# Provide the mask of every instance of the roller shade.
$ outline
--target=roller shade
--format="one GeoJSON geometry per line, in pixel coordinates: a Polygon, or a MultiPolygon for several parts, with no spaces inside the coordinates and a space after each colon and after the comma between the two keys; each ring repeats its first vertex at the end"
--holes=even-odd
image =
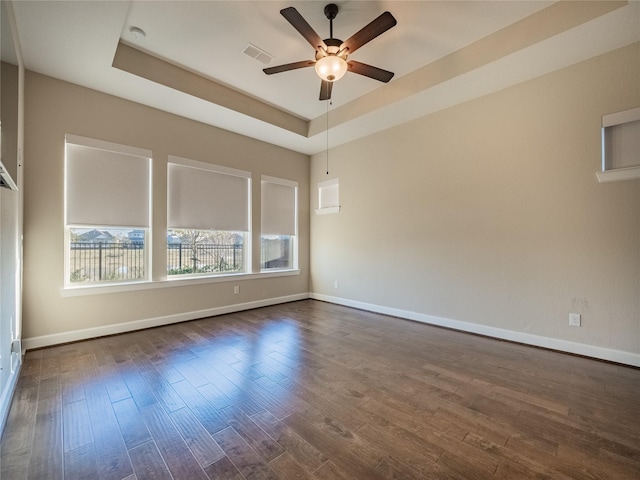
{"type": "Polygon", "coordinates": [[[90,225],[149,228],[150,224],[150,183],[151,155],[150,151],[74,136],[68,135],[66,147],[65,185],[66,197],[66,225],[90,225]]]}
{"type": "Polygon", "coordinates": [[[270,177],[263,176],[261,184],[261,233],[264,235],[285,235],[296,236],[297,183],[291,181],[270,177]]]}
{"type": "Polygon", "coordinates": [[[338,179],[331,179],[318,184],[318,209],[330,208],[339,206],[339,183],[338,179]]]}
{"type": "MultiPolygon", "coordinates": [[[[228,231],[249,231],[249,189],[250,173],[243,171],[183,159],[178,163],[168,163],[168,228],[228,231]]],[[[175,161],[176,157],[170,157],[175,161]]]]}

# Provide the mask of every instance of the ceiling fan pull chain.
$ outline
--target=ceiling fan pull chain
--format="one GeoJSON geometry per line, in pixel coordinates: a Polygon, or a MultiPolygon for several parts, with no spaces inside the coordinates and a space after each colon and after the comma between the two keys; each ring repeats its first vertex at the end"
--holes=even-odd
{"type": "Polygon", "coordinates": [[[330,98],[327,102],[326,123],[326,139],[327,143],[326,148],[326,174],[329,175],[329,105],[332,104],[332,100],[330,98]]]}

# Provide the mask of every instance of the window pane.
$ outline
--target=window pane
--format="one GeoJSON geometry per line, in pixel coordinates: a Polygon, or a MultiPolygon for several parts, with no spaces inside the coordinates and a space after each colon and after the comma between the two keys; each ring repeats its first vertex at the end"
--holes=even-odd
{"type": "Polygon", "coordinates": [[[339,206],[339,182],[337,178],[318,183],[318,209],[330,208],[339,206]]]}
{"type": "Polygon", "coordinates": [[[67,262],[65,266],[65,286],[77,286],[83,284],[116,283],[147,280],[150,276],[149,253],[149,235],[151,206],[150,199],[151,152],[143,149],[67,134],[65,138],[65,252],[67,262]]]}
{"type": "Polygon", "coordinates": [[[271,235],[263,235],[261,238],[261,270],[280,269],[291,269],[295,268],[293,260],[294,258],[293,254],[294,246],[293,241],[295,237],[283,235],[279,236],[271,235]]]}
{"type": "Polygon", "coordinates": [[[169,229],[167,236],[167,272],[169,276],[182,275],[234,273],[245,271],[245,232],[229,232],[209,230],[183,229],[169,229]]]}
{"type": "Polygon", "coordinates": [[[102,227],[92,228],[69,228],[68,234],[69,272],[68,283],[73,285],[145,280],[146,276],[146,259],[147,229],[141,229],[102,227]]]}

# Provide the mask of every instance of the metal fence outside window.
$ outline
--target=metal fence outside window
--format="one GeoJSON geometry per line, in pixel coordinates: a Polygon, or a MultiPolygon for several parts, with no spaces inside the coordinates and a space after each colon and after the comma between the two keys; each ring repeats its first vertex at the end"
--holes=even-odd
{"type": "MultiPolygon", "coordinates": [[[[107,281],[116,281],[137,280],[145,278],[146,261],[144,245],[132,243],[115,243],[102,242],[98,243],[78,242],[70,242],[70,283],[93,283],[107,281]]],[[[217,244],[203,244],[192,246],[180,244],[170,244],[167,248],[167,271],[169,275],[242,271],[244,257],[242,244],[221,245],[217,244]]]]}
{"type": "Polygon", "coordinates": [[[205,244],[187,245],[181,244],[168,244],[167,257],[167,270],[169,275],[196,273],[223,272],[243,271],[243,263],[244,257],[242,244],[205,244]]]}
{"type": "Polygon", "coordinates": [[[70,282],[75,283],[89,283],[105,281],[126,280],[134,280],[144,278],[145,274],[145,252],[142,245],[100,242],[101,243],[70,242],[70,282]]]}

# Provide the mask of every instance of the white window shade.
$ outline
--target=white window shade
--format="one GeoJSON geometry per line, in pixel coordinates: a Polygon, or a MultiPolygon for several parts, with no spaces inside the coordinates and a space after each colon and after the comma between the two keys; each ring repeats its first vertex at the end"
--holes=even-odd
{"type": "Polygon", "coordinates": [[[318,184],[319,198],[319,208],[339,207],[339,184],[337,179],[333,179],[328,181],[318,184]]]}
{"type": "Polygon", "coordinates": [[[296,236],[297,187],[298,183],[272,177],[263,176],[261,186],[261,231],[262,235],[283,235],[296,236]]]}
{"type": "MultiPolygon", "coordinates": [[[[179,163],[168,163],[168,228],[228,231],[249,231],[249,172],[181,159],[179,163]]],[[[177,160],[174,156],[170,160],[177,160]]]]}
{"type": "Polygon", "coordinates": [[[66,195],[66,225],[94,225],[109,226],[150,227],[150,180],[151,156],[149,151],[68,135],[66,146],[66,177],[65,181],[66,195]]]}
{"type": "Polygon", "coordinates": [[[334,213],[338,213],[340,209],[339,196],[339,180],[337,179],[332,179],[318,183],[318,208],[316,211],[317,214],[334,213]]]}

